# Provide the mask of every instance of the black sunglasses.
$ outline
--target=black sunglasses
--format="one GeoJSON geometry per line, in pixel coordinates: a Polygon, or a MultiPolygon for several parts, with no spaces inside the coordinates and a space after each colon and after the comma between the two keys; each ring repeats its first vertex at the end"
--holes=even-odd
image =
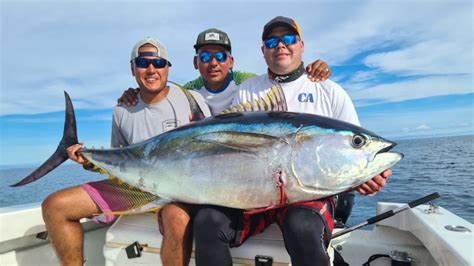
{"type": "Polygon", "coordinates": [[[165,67],[168,63],[168,61],[162,58],[146,59],[148,58],[146,58],[139,57],[134,60],[136,67],[141,68],[148,68],[151,63],[154,67],[155,68],[160,69],[165,67]]]}

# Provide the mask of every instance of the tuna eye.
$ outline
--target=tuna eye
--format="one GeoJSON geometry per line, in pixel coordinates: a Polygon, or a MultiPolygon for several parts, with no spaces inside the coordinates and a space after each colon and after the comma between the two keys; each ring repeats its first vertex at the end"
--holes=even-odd
{"type": "Polygon", "coordinates": [[[365,145],[366,141],[366,138],[364,136],[360,135],[354,135],[352,139],[351,145],[355,148],[360,148],[365,145]]]}

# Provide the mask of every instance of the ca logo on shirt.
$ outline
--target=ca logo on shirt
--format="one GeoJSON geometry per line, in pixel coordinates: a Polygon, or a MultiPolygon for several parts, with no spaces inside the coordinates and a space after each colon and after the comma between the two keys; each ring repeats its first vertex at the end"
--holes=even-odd
{"type": "Polygon", "coordinates": [[[301,102],[309,102],[314,103],[314,101],[313,94],[311,93],[300,93],[298,96],[298,101],[301,102]]]}

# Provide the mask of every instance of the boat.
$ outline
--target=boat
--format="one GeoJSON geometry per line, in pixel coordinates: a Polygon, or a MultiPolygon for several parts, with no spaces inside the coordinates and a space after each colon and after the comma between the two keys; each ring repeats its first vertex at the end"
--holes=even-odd
{"type": "MultiPolygon", "coordinates": [[[[368,262],[372,265],[474,265],[473,246],[473,224],[456,215],[444,208],[429,204],[406,209],[391,217],[377,222],[372,228],[355,230],[331,240],[329,251],[333,265],[361,265],[368,262]]],[[[161,234],[158,229],[155,214],[149,213],[136,215],[126,215],[119,217],[112,225],[100,225],[88,219],[81,220],[85,234],[85,247],[86,265],[160,265],[161,234]]],[[[48,239],[41,213],[41,203],[27,204],[0,208],[0,265],[60,265],[48,239]]],[[[272,225],[262,233],[248,239],[242,246],[232,249],[234,265],[257,265],[262,266],[273,265],[278,266],[291,265],[290,259],[284,247],[281,233],[277,225],[272,225]]],[[[378,202],[376,209],[377,216],[383,214],[390,210],[399,209],[404,205],[400,203],[378,202]]],[[[194,253],[189,265],[195,265],[194,253]]],[[[345,229],[335,229],[335,233],[345,229]]]]}

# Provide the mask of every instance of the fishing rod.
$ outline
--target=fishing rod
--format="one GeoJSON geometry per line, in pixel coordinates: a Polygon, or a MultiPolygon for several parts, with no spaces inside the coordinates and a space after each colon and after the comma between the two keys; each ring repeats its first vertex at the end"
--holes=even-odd
{"type": "Polygon", "coordinates": [[[413,201],[403,206],[390,210],[378,215],[368,219],[364,222],[360,224],[354,226],[341,231],[337,232],[332,235],[332,239],[336,238],[345,234],[353,231],[365,226],[372,224],[390,217],[398,213],[407,209],[415,207],[433,200],[438,198],[441,196],[436,192],[421,198],[413,201]]]}

